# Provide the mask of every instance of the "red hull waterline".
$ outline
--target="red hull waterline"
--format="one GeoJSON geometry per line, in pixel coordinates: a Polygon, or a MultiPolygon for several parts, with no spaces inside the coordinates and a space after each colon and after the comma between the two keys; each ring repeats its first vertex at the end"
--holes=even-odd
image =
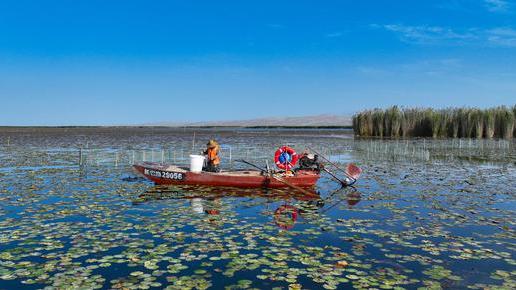
{"type": "MultiPolygon", "coordinates": [[[[218,186],[249,188],[281,188],[288,187],[288,185],[269,176],[262,175],[259,171],[253,170],[225,171],[219,173],[205,172],[196,173],[188,171],[187,169],[171,165],[156,163],[145,162],[133,165],[133,168],[141,175],[157,184],[166,185],[195,185],[218,186]]],[[[297,172],[294,176],[285,176],[281,178],[290,184],[301,187],[311,187],[315,185],[320,176],[317,172],[302,170],[297,172]]]]}

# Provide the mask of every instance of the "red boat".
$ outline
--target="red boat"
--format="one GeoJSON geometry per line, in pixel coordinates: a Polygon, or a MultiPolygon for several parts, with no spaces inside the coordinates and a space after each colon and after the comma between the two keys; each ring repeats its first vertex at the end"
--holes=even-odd
{"type": "Polygon", "coordinates": [[[299,170],[290,176],[279,175],[271,176],[256,170],[247,170],[225,171],[216,173],[212,172],[192,172],[187,169],[178,166],[147,162],[144,162],[133,165],[134,169],[146,178],[157,184],[170,185],[193,185],[222,186],[248,188],[282,188],[290,186],[305,187],[311,187],[315,185],[320,176],[318,172],[311,170],[299,170]]]}

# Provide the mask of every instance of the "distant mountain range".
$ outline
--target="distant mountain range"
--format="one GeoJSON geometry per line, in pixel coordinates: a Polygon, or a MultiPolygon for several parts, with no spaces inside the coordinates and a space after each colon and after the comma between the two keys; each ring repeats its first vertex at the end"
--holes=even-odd
{"type": "Polygon", "coordinates": [[[141,126],[155,126],[178,127],[275,127],[279,126],[284,127],[347,127],[352,125],[352,120],[350,116],[334,115],[317,115],[313,116],[291,117],[279,117],[263,118],[243,120],[218,121],[196,122],[185,123],[177,122],[161,122],[144,124],[141,126]]]}

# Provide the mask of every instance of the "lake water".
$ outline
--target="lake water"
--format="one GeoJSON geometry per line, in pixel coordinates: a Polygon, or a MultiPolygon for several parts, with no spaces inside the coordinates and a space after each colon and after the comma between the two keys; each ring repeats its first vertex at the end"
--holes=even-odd
{"type": "Polygon", "coordinates": [[[119,289],[222,289],[320,289],[376,288],[381,289],[413,289],[417,288],[450,289],[516,288],[515,247],[516,154],[514,141],[440,140],[354,140],[349,131],[333,129],[309,130],[242,129],[90,128],[31,129],[2,128],[0,135],[0,289],[114,288],[119,289]],[[321,198],[308,198],[292,190],[239,189],[198,187],[159,187],[135,177],[129,164],[143,160],[186,164],[188,154],[199,152],[210,138],[216,138],[223,146],[223,168],[244,168],[236,160],[241,158],[263,165],[280,145],[289,144],[300,152],[309,147],[321,152],[343,167],[348,162],[355,162],[364,172],[354,188],[342,188],[327,175],[323,175],[315,188],[321,198]]]}

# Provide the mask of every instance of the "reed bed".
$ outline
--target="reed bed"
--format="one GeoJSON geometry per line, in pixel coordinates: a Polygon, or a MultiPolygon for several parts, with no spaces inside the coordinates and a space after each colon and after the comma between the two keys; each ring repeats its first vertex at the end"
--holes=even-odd
{"type": "Polygon", "coordinates": [[[366,110],[358,113],[353,116],[353,126],[355,134],[362,137],[385,137],[396,138],[400,137],[467,138],[500,138],[509,139],[516,136],[516,105],[511,107],[503,106],[488,109],[466,108],[449,108],[443,109],[421,108],[402,108],[395,106],[385,109],[380,109],[366,110]]]}

